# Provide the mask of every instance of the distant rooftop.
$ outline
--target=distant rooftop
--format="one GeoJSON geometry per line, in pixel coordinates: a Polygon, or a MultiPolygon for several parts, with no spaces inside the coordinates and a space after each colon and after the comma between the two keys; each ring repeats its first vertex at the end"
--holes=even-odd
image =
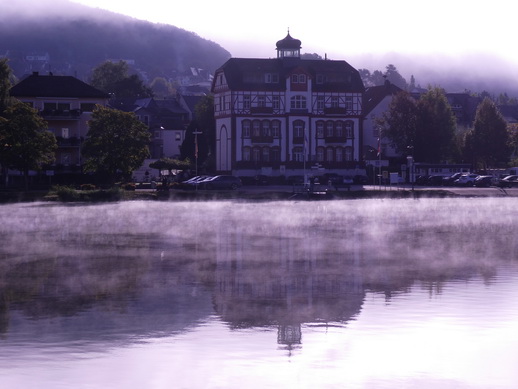
{"type": "Polygon", "coordinates": [[[43,75],[36,72],[27,77],[11,88],[10,93],[12,97],[30,97],[34,96],[45,97],[64,97],[87,98],[109,98],[110,95],[97,89],[90,85],[72,76],[65,76],[43,75]]]}

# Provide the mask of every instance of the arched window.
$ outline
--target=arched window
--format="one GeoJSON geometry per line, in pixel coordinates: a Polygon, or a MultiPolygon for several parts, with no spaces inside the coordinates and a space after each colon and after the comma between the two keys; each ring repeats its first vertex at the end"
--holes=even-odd
{"type": "Polygon", "coordinates": [[[293,161],[302,162],[304,161],[303,148],[301,147],[294,147],[293,150],[293,161]]]}
{"type": "Polygon", "coordinates": [[[333,123],[332,121],[327,121],[326,126],[326,136],[329,137],[333,137],[334,134],[333,123]]]}
{"type": "Polygon", "coordinates": [[[333,148],[329,147],[326,150],[326,161],[329,162],[333,162],[334,160],[334,152],[333,148]]]}
{"type": "Polygon", "coordinates": [[[262,161],[265,162],[269,162],[270,160],[270,151],[269,147],[263,147],[262,152],[262,161]]]}
{"type": "Polygon", "coordinates": [[[260,148],[253,148],[252,153],[252,158],[253,162],[259,162],[261,157],[261,152],[260,148]]]}
{"type": "Polygon", "coordinates": [[[335,124],[335,136],[340,138],[343,137],[343,122],[341,121],[337,121],[335,124]]]}
{"type": "Polygon", "coordinates": [[[272,136],[275,138],[279,138],[280,136],[280,121],[278,120],[273,120],[272,123],[271,132],[272,130],[272,136]]]}
{"type": "Polygon", "coordinates": [[[335,156],[336,158],[336,162],[343,162],[343,148],[341,147],[337,147],[335,156]]]}
{"type": "Polygon", "coordinates": [[[352,121],[348,121],[345,123],[346,137],[349,138],[353,138],[354,136],[354,124],[352,121]]]}
{"type": "Polygon", "coordinates": [[[262,135],[266,137],[267,137],[271,136],[270,125],[270,121],[268,120],[263,120],[262,125],[262,135]]]}
{"type": "Polygon", "coordinates": [[[250,132],[251,124],[250,120],[244,120],[242,123],[242,136],[245,138],[249,138],[250,136],[250,132]]]}
{"type": "Polygon", "coordinates": [[[301,120],[297,120],[293,122],[293,134],[294,138],[303,138],[304,136],[304,122],[301,120]]]}
{"type": "Polygon", "coordinates": [[[324,121],[317,121],[316,126],[317,138],[324,138],[324,121]]]}
{"type": "Polygon", "coordinates": [[[278,147],[272,147],[270,150],[270,156],[271,162],[280,162],[280,148],[278,147]]]}
{"type": "Polygon", "coordinates": [[[254,120],[253,123],[253,131],[252,136],[255,137],[259,137],[260,135],[260,121],[258,120],[254,120]]]}
{"type": "Polygon", "coordinates": [[[317,161],[318,162],[324,162],[324,148],[322,147],[317,147],[316,153],[317,161]]]}
{"type": "Polygon", "coordinates": [[[243,150],[243,161],[250,161],[251,155],[250,147],[244,147],[243,150]]]}
{"type": "Polygon", "coordinates": [[[346,147],[345,150],[345,160],[348,161],[352,161],[353,159],[353,151],[352,147],[346,147]]]}
{"type": "Polygon", "coordinates": [[[306,97],[299,95],[298,95],[291,97],[291,101],[290,99],[291,105],[291,109],[306,109],[306,97]]]}

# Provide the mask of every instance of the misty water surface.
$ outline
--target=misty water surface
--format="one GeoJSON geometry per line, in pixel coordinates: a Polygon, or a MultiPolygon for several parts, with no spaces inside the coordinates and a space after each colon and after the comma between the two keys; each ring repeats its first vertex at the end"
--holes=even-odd
{"type": "Polygon", "coordinates": [[[129,202],[99,205],[20,204],[0,206],[0,381],[15,387],[140,388],[335,387],[382,388],[398,387],[447,388],[489,387],[512,388],[518,381],[514,366],[518,363],[517,302],[514,286],[518,280],[516,261],[518,252],[516,199],[365,200],[308,202],[129,202]]]}

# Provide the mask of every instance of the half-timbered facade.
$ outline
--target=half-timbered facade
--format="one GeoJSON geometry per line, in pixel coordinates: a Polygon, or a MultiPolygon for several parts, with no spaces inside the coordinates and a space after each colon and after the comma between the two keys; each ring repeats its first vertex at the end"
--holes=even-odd
{"type": "Polygon", "coordinates": [[[216,171],[245,176],[264,174],[273,176],[286,175],[298,175],[317,168],[321,171],[343,174],[362,168],[362,102],[364,87],[358,71],[345,61],[325,60],[305,60],[300,57],[300,41],[291,37],[289,33],[286,37],[277,43],[277,58],[265,59],[232,58],[216,71],[212,87],[214,98],[216,126],[216,171]]]}

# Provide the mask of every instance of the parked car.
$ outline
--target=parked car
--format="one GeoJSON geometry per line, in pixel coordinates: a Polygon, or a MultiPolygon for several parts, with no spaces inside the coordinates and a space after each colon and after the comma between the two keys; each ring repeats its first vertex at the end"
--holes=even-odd
{"type": "Polygon", "coordinates": [[[253,181],[255,185],[269,185],[270,183],[270,177],[269,177],[265,175],[258,175],[254,176],[254,181],[253,181]]]}
{"type": "Polygon", "coordinates": [[[482,175],[478,177],[477,177],[474,182],[474,186],[479,187],[490,187],[493,183],[493,176],[489,175],[482,175]]]}
{"type": "Polygon", "coordinates": [[[431,186],[442,186],[443,184],[443,176],[439,175],[430,175],[427,180],[427,184],[431,186]]]}
{"type": "Polygon", "coordinates": [[[499,181],[498,186],[504,188],[504,187],[508,187],[509,188],[514,186],[518,186],[518,175],[509,175],[499,181]]]}
{"type": "Polygon", "coordinates": [[[365,175],[355,175],[353,178],[353,182],[354,184],[358,184],[363,185],[368,184],[369,180],[367,176],[365,175]]]}
{"type": "Polygon", "coordinates": [[[235,190],[243,185],[242,184],[241,180],[237,177],[229,175],[218,175],[213,177],[212,177],[199,182],[198,184],[200,188],[211,190],[212,189],[230,189],[235,190]]]}
{"type": "Polygon", "coordinates": [[[474,173],[469,173],[471,174],[465,174],[461,176],[461,177],[454,181],[454,185],[459,186],[473,186],[476,178],[480,176],[479,175],[474,173]]]}
{"type": "Polygon", "coordinates": [[[349,189],[354,182],[353,177],[349,176],[345,176],[338,175],[329,177],[327,184],[327,185],[333,187],[337,190],[340,188],[345,188],[349,189]]]}
{"type": "Polygon", "coordinates": [[[454,184],[455,180],[459,179],[464,173],[463,173],[457,172],[459,173],[455,173],[448,177],[444,177],[443,180],[443,186],[450,186],[454,184]]]}

